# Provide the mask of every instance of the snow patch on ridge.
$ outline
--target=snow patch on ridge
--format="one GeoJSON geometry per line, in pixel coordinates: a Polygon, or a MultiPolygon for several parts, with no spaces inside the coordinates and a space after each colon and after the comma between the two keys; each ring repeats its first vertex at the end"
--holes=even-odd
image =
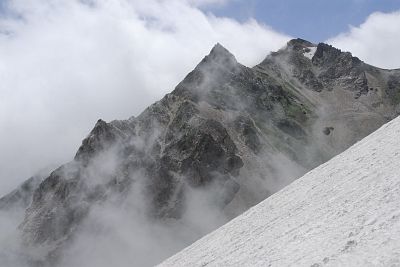
{"type": "Polygon", "coordinates": [[[304,49],[304,51],[303,55],[311,60],[313,57],[317,49],[317,47],[308,47],[304,49]]]}

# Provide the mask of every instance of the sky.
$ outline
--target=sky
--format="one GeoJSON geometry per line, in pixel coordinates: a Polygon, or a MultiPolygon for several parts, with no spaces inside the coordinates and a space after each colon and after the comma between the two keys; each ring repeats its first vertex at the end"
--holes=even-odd
{"type": "Polygon", "coordinates": [[[108,121],[136,116],[149,105],[173,89],[218,42],[231,51],[242,64],[252,66],[263,60],[271,51],[276,51],[293,37],[299,37],[316,42],[325,41],[343,50],[351,52],[366,62],[384,68],[400,68],[400,1],[380,0],[316,1],[204,0],[0,0],[0,195],[9,191],[38,171],[56,166],[72,160],[82,140],[89,132],[99,118],[108,121]]]}
{"type": "Polygon", "coordinates": [[[391,12],[400,9],[400,0],[394,0],[304,0],[300,1],[296,0],[286,0],[282,1],[270,0],[234,0],[224,5],[218,5],[203,7],[205,11],[211,12],[219,16],[228,16],[243,21],[252,18],[267,25],[280,32],[296,37],[300,37],[307,40],[318,43],[333,37],[342,32],[346,31],[350,25],[357,26],[364,22],[369,15],[374,12],[391,12]]]}

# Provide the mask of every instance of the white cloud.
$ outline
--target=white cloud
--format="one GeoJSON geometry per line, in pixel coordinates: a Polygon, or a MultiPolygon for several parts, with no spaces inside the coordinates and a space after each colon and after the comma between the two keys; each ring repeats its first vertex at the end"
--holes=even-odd
{"type": "Polygon", "coordinates": [[[339,35],[327,41],[329,43],[343,50],[349,51],[367,63],[383,68],[400,68],[400,54],[399,50],[400,44],[400,11],[390,13],[381,13],[379,12],[371,14],[364,23],[357,27],[351,27],[348,32],[339,35]]]}
{"type": "Polygon", "coordinates": [[[269,51],[279,48],[290,38],[252,20],[242,23],[229,19],[205,14],[197,6],[207,4],[222,4],[226,1],[212,0],[145,0],[13,0],[4,3],[10,16],[0,18],[0,143],[0,194],[5,193],[39,169],[53,163],[59,164],[71,159],[81,141],[99,117],[106,120],[121,119],[137,114],[150,104],[172,90],[175,86],[209,51],[216,42],[220,42],[236,55],[239,61],[247,65],[252,65],[263,59],[269,51]]]}
{"type": "Polygon", "coordinates": [[[204,6],[215,5],[220,6],[224,5],[231,0],[184,0],[182,1],[186,1],[191,4],[197,6],[204,6]]]}

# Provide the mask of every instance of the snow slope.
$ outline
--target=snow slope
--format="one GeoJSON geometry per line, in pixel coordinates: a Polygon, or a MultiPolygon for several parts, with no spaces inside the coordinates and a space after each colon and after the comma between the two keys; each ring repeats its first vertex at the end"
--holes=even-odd
{"type": "Polygon", "coordinates": [[[400,266],[400,117],[388,123],[372,134],[331,160],[308,173],[285,188],[220,228],[163,262],[160,266],[314,266],[400,266]]]}

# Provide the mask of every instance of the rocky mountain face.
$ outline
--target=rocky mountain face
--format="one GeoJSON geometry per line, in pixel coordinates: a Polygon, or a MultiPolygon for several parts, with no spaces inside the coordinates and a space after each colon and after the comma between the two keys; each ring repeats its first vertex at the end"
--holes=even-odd
{"type": "Polygon", "coordinates": [[[180,221],[187,212],[196,212],[195,206],[188,204],[192,190],[205,190],[210,193],[204,203],[213,206],[228,220],[264,199],[306,172],[338,154],[400,113],[400,70],[385,70],[368,65],[350,54],[323,43],[316,45],[301,39],[288,41],[287,46],[269,55],[258,65],[252,68],[241,65],[230,52],[218,44],[172,92],[149,107],[137,117],[109,122],[99,120],[89,135],[84,139],[73,160],[52,172],[35,190],[20,227],[26,246],[47,248],[42,259],[35,259],[40,266],[44,261],[54,263],[60,258],[63,248],[72,242],[94,206],[111,200],[124,204],[139,189],[143,201],[142,214],[151,221],[174,223],[180,221]]]}

